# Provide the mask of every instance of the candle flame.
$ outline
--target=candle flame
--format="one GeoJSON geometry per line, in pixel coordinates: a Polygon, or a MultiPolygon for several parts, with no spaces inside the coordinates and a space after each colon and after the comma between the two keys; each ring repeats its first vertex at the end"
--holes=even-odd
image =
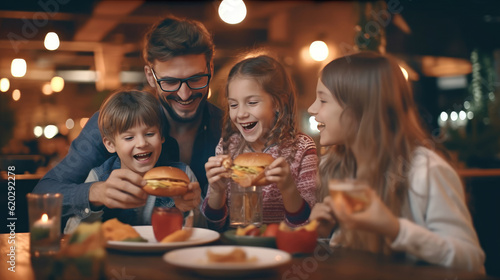
{"type": "Polygon", "coordinates": [[[47,214],[43,214],[41,218],[42,222],[47,222],[48,220],[48,215],[47,214]]]}

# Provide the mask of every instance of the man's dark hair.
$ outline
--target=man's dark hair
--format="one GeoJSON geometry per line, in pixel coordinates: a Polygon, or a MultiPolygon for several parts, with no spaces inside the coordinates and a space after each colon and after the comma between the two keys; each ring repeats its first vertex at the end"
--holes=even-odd
{"type": "Polygon", "coordinates": [[[144,39],[143,58],[147,64],[152,64],[154,60],[165,61],[177,56],[196,54],[204,54],[206,58],[207,64],[212,62],[214,51],[214,45],[211,35],[202,23],[197,21],[177,18],[172,16],[169,16],[154,25],[147,33],[144,39]]]}

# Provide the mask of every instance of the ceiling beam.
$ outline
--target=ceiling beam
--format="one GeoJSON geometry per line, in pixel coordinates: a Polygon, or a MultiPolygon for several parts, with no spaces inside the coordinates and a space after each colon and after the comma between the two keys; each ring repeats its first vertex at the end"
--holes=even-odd
{"type": "Polygon", "coordinates": [[[94,9],[91,18],[75,33],[74,40],[76,41],[99,42],[111,31],[119,24],[121,23],[122,17],[126,16],[143,4],[144,0],[139,0],[135,1],[102,1],[97,4],[94,9]]]}

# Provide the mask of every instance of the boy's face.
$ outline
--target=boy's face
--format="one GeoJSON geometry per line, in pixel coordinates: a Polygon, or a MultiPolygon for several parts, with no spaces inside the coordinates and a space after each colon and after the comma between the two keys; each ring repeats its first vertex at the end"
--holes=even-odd
{"type": "Polygon", "coordinates": [[[116,134],[112,142],[105,137],[102,141],[110,153],[116,153],[120,159],[122,169],[128,169],[142,176],[148,171],[155,166],[161,152],[162,144],[164,140],[161,135],[158,127],[148,127],[144,124],[139,124],[122,133],[116,134]]]}
{"type": "Polygon", "coordinates": [[[235,77],[230,82],[228,86],[228,102],[230,119],[240,132],[245,139],[252,147],[255,151],[261,151],[265,148],[266,136],[275,124],[275,114],[276,110],[271,96],[260,88],[258,83],[253,79],[239,77],[235,77]]]}

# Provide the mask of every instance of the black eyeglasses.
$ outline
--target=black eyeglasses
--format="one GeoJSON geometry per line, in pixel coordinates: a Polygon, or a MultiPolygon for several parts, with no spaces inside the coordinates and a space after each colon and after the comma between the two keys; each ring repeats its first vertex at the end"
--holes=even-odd
{"type": "Polygon", "coordinates": [[[196,75],[183,79],[172,78],[158,79],[152,67],[151,66],[151,71],[157,83],[163,92],[175,92],[179,90],[182,85],[182,83],[186,83],[189,88],[193,90],[203,89],[208,86],[209,81],[211,77],[211,74],[204,74],[196,75]]]}

